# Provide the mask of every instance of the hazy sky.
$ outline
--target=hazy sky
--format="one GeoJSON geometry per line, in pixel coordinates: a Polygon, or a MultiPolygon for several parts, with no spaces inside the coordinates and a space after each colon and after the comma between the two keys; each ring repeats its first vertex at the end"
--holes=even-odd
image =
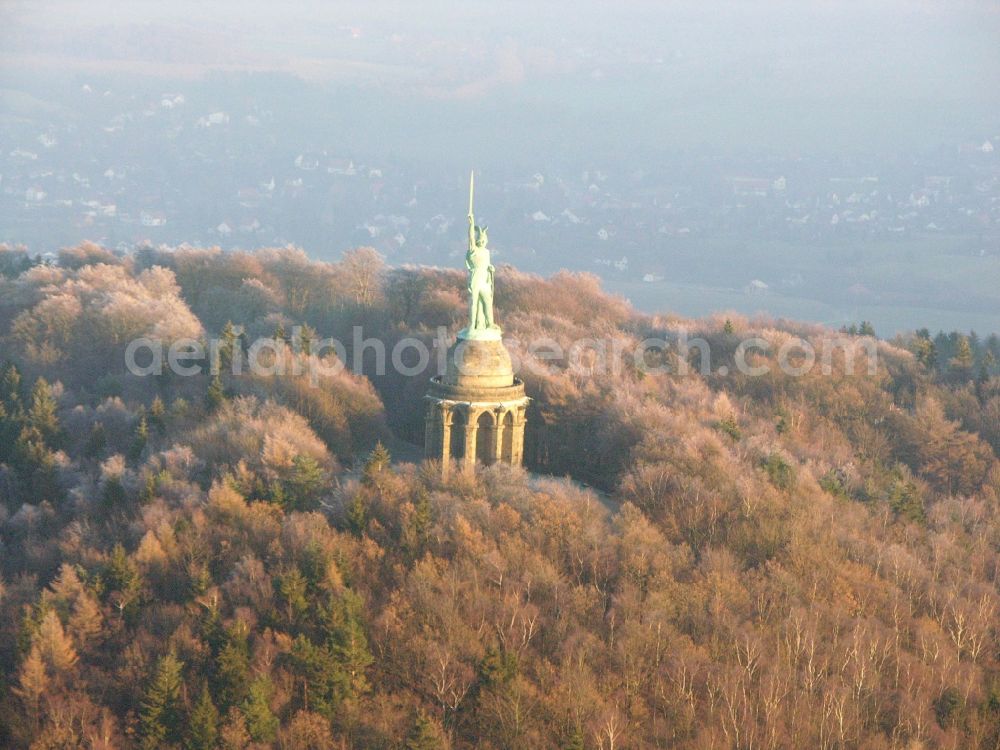
{"type": "Polygon", "coordinates": [[[896,86],[902,94],[940,93],[940,86],[951,85],[959,92],[999,87],[1000,69],[1000,4],[993,2],[906,2],[894,0],[815,2],[768,0],[657,2],[539,2],[466,0],[462,2],[283,2],[238,2],[63,0],[0,0],[0,41],[17,45],[30,41],[32,50],[79,53],[72,40],[98,29],[108,33],[127,51],[130,26],[156,23],[162,32],[161,45],[134,52],[135,56],[160,55],[173,44],[184,49],[184,34],[216,43],[223,49],[204,48],[204,58],[239,61],[250,50],[263,60],[350,54],[372,57],[376,42],[390,33],[412,43],[423,54],[401,62],[423,68],[443,41],[451,40],[466,47],[450,61],[452,74],[476,63],[474,48],[490,51],[514,47],[527,56],[526,67],[544,67],[544,60],[531,60],[531,52],[573,53],[574,48],[610,47],[626,53],[632,46],[639,54],[657,48],[670,58],[692,57],[704,65],[742,55],[761,55],[804,90],[822,94],[823,87],[852,90],[864,89],[866,77],[880,85],[896,86]]]}
{"type": "Polygon", "coordinates": [[[923,145],[990,132],[1000,110],[1000,2],[951,0],[941,2],[732,0],[668,2],[540,2],[466,0],[462,2],[238,2],[62,0],[0,0],[0,71],[7,87],[34,73],[102,70],[196,77],[212,66],[284,70],[310,79],[374,86],[426,100],[498,98],[524,108],[561,113],[582,123],[581,146],[589,147],[586,123],[608,117],[611,130],[643,147],[660,133],[684,146],[699,139],[715,147],[828,145],[831,149],[923,145]]]}

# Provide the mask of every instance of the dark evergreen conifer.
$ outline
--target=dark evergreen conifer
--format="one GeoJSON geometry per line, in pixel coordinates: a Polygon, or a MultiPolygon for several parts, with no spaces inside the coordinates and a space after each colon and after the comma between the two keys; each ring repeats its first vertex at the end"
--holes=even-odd
{"type": "Polygon", "coordinates": [[[174,653],[169,652],[158,660],[153,677],[148,685],[141,700],[139,716],[140,746],[144,750],[160,750],[180,737],[182,731],[180,707],[181,673],[182,665],[174,653]]]}

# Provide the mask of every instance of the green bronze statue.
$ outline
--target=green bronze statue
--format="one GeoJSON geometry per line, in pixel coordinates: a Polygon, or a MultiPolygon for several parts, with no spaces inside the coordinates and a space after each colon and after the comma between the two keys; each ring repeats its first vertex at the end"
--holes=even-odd
{"type": "Polygon", "coordinates": [[[473,210],[474,172],[470,175],[469,224],[469,238],[466,265],[469,272],[468,290],[470,294],[470,313],[469,326],[461,334],[463,338],[473,339],[499,338],[500,328],[493,320],[493,302],[495,269],[490,260],[490,251],[487,246],[488,238],[486,226],[480,227],[475,225],[473,210]]]}

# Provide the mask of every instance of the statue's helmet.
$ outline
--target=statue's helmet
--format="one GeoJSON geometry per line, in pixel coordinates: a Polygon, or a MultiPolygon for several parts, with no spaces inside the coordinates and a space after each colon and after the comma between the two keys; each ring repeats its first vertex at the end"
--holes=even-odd
{"type": "Polygon", "coordinates": [[[476,237],[476,241],[477,245],[484,246],[487,242],[487,234],[488,226],[481,226],[483,227],[476,226],[475,230],[476,237]]]}

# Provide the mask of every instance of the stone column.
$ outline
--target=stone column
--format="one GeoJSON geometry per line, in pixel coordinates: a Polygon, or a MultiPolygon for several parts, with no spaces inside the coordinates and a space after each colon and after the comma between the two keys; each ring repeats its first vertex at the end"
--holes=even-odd
{"type": "Polygon", "coordinates": [[[467,420],[465,430],[465,442],[463,454],[463,466],[464,470],[473,471],[477,457],[476,444],[478,429],[478,420],[470,410],[467,414],[467,420]]]}
{"type": "Polygon", "coordinates": [[[442,477],[447,478],[450,469],[451,457],[450,444],[451,440],[452,414],[450,408],[442,404],[439,408],[441,431],[441,441],[440,450],[437,457],[440,459],[442,477]]]}
{"type": "Polygon", "coordinates": [[[514,414],[512,444],[512,464],[518,466],[523,465],[523,456],[525,421],[523,408],[518,408],[514,414]]]}
{"type": "Polygon", "coordinates": [[[504,413],[498,409],[493,411],[494,419],[493,438],[491,448],[491,452],[493,463],[502,463],[503,436],[505,427],[503,419],[504,413]]]}
{"type": "Polygon", "coordinates": [[[437,454],[437,447],[435,439],[439,420],[440,410],[439,405],[433,402],[428,402],[425,420],[424,456],[428,459],[436,459],[440,457],[437,454]]]}

